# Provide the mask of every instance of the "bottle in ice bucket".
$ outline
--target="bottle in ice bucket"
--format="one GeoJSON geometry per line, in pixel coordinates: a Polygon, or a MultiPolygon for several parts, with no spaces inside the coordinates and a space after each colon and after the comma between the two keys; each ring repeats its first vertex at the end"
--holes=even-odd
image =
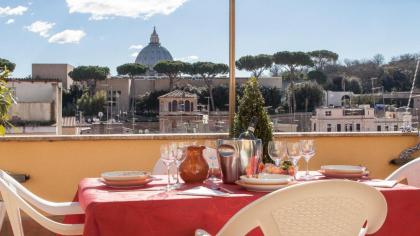
{"type": "Polygon", "coordinates": [[[255,140],[256,139],[254,134],[255,130],[256,120],[258,120],[254,117],[249,124],[249,125],[246,131],[242,132],[239,136],[239,139],[251,140],[255,140]]]}
{"type": "Polygon", "coordinates": [[[240,146],[240,151],[239,153],[241,161],[241,166],[242,172],[248,176],[253,176],[258,174],[258,169],[260,158],[262,154],[262,144],[261,139],[257,139],[254,134],[256,123],[257,125],[257,118],[253,117],[246,131],[242,132],[239,136],[240,146]]]}

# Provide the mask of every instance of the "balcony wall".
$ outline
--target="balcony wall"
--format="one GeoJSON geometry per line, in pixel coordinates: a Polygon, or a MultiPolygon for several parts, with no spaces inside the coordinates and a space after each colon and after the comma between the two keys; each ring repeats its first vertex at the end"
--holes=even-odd
{"type": "MultiPolygon", "coordinates": [[[[216,134],[178,135],[172,134],[170,135],[129,135],[107,136],[77,136],[25,137],[13,136],[0,138],[0,168],[12,172],[29,174],[31,178],[24,184],[33,192],[47,199],[55,201],[68,201],[72,199],[77,189],[77,185],[82,178],[99,176],[101,172],[116,170],[151,170],[159,157],[159,144],[175,141],[197,141],[202,144],[205,140],[213,140],[227,136],[216,134]]],[[[329,164],[350,164],[367,166],[373,177],[383,178],[393,171],[396,167],[388,164],[389,160],[397,157],[402,150],[419,142],[416,134],[406,134],[389,132],[388,133],[284,133],[275,135],[276,139],[283,140],[315,139],[316,143],[317,153],[309,165],[311,169],[319,169],[320,165],[329,164]]],[[[305,165],[301,160],[301,169],[305,165]]]]}

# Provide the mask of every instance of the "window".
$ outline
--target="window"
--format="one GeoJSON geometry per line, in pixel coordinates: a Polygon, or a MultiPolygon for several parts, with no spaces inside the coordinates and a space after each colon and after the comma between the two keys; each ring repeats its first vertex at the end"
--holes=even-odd
{"type": "Polygon", "coordinates": [[[336,130],[338,131],[336,132],[341,132],[341,124],[337,124],[336,130]]]}
{"type": "Polygon", "coordinates": [[[349,132],[353,132],[353,124],[349,124],[349,132]]]}
{"type": "Polygon", "coordinates": [[[325,116],[331,116],[331,111],[325,111],[325,116]]]}
{"type": "Polygon", "coordinates": [[[398,125],[394,125],[394,131],[398,131],[398,125]]]}
{"type": "Polygon", "coordinates": [[[361,125],[360,124],[356,124],[356,131],[359,132],[361,131],[361,125]]]}
{"type": "Polygon", "coordinates": [[[327,132],[331,132],[331,129],[332,125],[331,124],[327,124],[327,132]]]}
{"type": "Polygon", "coordinates": [[[377,127],[377,131],[381,131],[381,126],[379,124],[377,127]]]}
{"type": "Polygon", "coordinates": [[[175,100],[173,100],[172,103],[172,110],[173,112],[177,112],[178,110],[178,102],[175,100]]]}
{"type": "Polygon", "coordinates": [[[383,128],[385,128],[385,131],[389,131],[389,126],[387,125],[383,128]]]}
{"type": "Polygon", "coordinates": [[[316,131],[316,123],[314,123],[313,130],[314,131],[316,131]]]}
{"type": "Polygon", "coordinates": [[[190,103],[187,99],[187,102],[186,100],[184,104],[184,108],[185,110],[183,111],[189,112],[190,110],[190,103]]]}

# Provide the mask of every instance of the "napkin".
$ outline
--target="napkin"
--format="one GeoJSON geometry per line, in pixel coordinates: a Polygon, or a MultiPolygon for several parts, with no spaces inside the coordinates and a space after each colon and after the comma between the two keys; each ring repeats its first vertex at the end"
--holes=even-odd
{"type": "Polygon", "coordinates": [[[230,194],[216,190],[210,189],[206,187],[200,186],[192,188],[191,189],[179,192],[177,194],[185,195],[204,196],[229,196],[230,194]]]}
{"type": "Polygon", "coordinates": [[[369,181],[364,181],[362,182],[368,185],[373,187],[390,188],[394,187],[397,183],[397,181],[391,180],[367,180],[369,181]]]}

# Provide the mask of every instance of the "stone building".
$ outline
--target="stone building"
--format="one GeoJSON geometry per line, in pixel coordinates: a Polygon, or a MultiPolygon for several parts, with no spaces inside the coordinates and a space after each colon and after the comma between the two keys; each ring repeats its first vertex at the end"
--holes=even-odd
{"type": "MultiPolygon", "coordinates": [[[[31,124],[36,123],[41,123],[48,124],[49,122],[56,123],[55,127],[50,126],[42,128],[35,129],[32,133],[54,133],[61,134],[62,104],[62,85],[60,79],[43,79],[21,78],[8,78],[7,81],[8,82],[7,86],[11,88],[17,103],[13,104],[9,111],[9,115],[13,121],[31,124]]],[[[12,131],[15,133],[24,132],[19,128],[12,131]]],[[[26,128],[28,131],[29,127],[26,128]]]]}
{"type": "Polygon", "coordinates": [[[41,63],[36,63],[32,64],[32,78],[35,79],[56,79],[60,80],[63,86],[63,89],[68,90],[73,83],[73,81],[69,75],[68,75],[74,68],[72,65],[68,64],[61,64],[41,63]]]}
{"type": "Polygon", "coordinates": [[[153,68],[158,62],[163,61],[172,61],[173,59],[172,55],[171,54],[166,48],[161,45],[159,37],[156,31],[155,27],[151,36],[149,44],[140,51],[136,58],[135,63],[141,64],[146,66],[149,68],[149,72],[147,72],[151,75],[155,74],[153,70],[153,68]]]}
{"type": "Polygon", "coordinates": [[[381,115],[368,105],[361,105],[357,108],[329,107],[317,108],[311,119],[312,132],[356,132],[389,131],[399,131],[408,125],[411,125],[412,115],[403,111],[396,110],[383,112],[381,115]]]}
{"type": "Polygon", "coordinates": [[[203,114],[197,111],[198,96],[194,94],[180,90],[175,90],[159,97],[159,124],[161,132],[175,132],[179,131],[188,130],[189,128],[197,130],[200,124],[203,124],[203,114]]]}

